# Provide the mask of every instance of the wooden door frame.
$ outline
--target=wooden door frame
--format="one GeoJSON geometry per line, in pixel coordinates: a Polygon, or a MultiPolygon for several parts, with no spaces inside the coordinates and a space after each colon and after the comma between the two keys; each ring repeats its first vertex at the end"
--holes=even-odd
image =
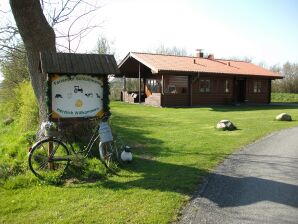
{"type": "Polygon", "coordinates": [[[237,103],[245,103],[247,99],[247,78],[245,78],[235,77],[234,80],[234,89],[233,93],[234,97],[234,102],[237,103]],[[244,88],[241,88],[241,91],[239,87],[239,82],[244,82],[244,88]],[[243,96],[243,100],[240,101],[239,99],[240,91],[242,92],[243,96]]]}

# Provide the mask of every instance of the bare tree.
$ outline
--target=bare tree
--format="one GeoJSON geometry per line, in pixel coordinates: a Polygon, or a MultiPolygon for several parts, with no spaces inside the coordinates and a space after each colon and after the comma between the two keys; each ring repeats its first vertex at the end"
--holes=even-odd
{"type": "MultiPolygon", "coordinates": [[[[94,19],[98,9],[102,8],[98,5],[98,0],[49,0],[47,1],[41,0],[41,7],[46,18],[49,24],[53,29],[56,35],[56,46],[58,51],[76,52],[78,49],[83,38],[95,29],[101,27],[101,23],[94,19]]],[[[2,20],[0,26],[0,56],[9,51],[16,48],[21,40],[18,29],[14,22],[14,19],[10,17],[12,11],[8,10],[6,11],[0,10],[0,16],[6,20],[2,20]]]]}
{"type": "Polygon", "coordinates": [[[272,86],[272,88],[273,92],[292,93],[298,93],[298,65],[297,63],[293,63],[287,62],[281,67],[277,65],[273,66],[271,69],[272,71],[277,72],[278,72],[283,75],[284,78],[282,79],[273,81],[272,86]]]}
{"type": "Polygon", "coordinates": [[[18,37],[19,33],[24,44],[27,56],[29,72],[34,91],[39,103],[40,115],[41,120],[46,119],[45,86],[46,77],[38,71],[39,52],[57,52],[56,46],[69,52],[74,52],[77,50],[82,38],[86,36],[90,31],[99,26],[91,24],[92,18],[90,18],[100,7],[95,4],[91,4],[90,1],[80,0],[50,0],[46,1],[42,0],[10,0],[10,5],[16,25],[16,28],[13,23],[8,23],[0,29],[0,49],[8,51],[15,48],[20,39],[18,37]],[[84,24],[79,27],[75,29],[76,24],[84,24]],[[73,41],[77,42],[72,46],[73,41]]]}
{"type": "Polygon", "coordinates": [[[54,30],[56,34],[56,42],[58,49],[66,50],[69,52],[76,52],[80,44],[82,39],[90,33],[93,29],[100,27],[100,25],[97,20],[94,24],[94,17],[96,13],[101,7],[98,5],[97,0],[86,1],[84,0],[50,0],[48,1],[42,1],[45,16],[54,30]]]}
{"type": "MultiPolygon", "coordinates": [[[[245,57],[231,57],[225,58],[223,59],[230,60],[241,61],[251,63],[253,60],[254,59],[248,56],[243,56],[245,57]]],[[[265,64],[261,64],[260,62],[260,66],[263,67],[264,65],[265,64]]]]}
{"type": "Polygon", "coordinates": [[[96,52],[100,54],[115,54],[115,51],[112,46],[113,44],[113,42],[110,42],[105,36],[101,35],[98,39],[97,41],[96,52]]]}
{"type": "Polygon", "coordinates": [[[0,25],[0,59],[5,58],[5,59],[10,55],[11,51],[18,51],[21,53],[25,53],[25,49],[18,46],[22,45],[20,43],[20,37],[19,32],[17,28],[10,15],[12,13],[9,11],[2,11],[4,10],[0,11],[0,16],[2,17],[0,25]]]}
{"type": "Polygon", "coordinates": [[[154,53],[161,54],[172,55],[181,56],[185,56],[189,55],[186,50],[187,49],[176,47],[177,46],[168,47],[164,46],[166,45],[160,44],[156,49],[151,52],[154,53]]]}

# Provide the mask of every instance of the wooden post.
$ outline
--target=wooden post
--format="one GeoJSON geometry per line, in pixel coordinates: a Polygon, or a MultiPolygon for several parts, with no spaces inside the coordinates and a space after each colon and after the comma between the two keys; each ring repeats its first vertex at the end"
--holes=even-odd
{"type": "Polygon", "coordinates": [[[192,84],[193,76],[188,76],[188,86],[189,100],[189,106],[192,107],[192,96],[193,98],[192,93],[192,84]]]}
{"type": "Polygon", "coordinates": [[[163,108],[164,104],[164,85],[165,87],[164,80],[164,75],[162,75],[161,78],[161,87],[160,102],[160,106],[162,106],[163,108]]]}
{"type": "Polygon", "coordinates": [[[248,84],[247,78],[244,78],[244,86],[245,90],[244,91],[245,95],[244,96],[244,103],[247,104],[248,102],[248,97],[247,99],[248,93],[248,86],[247,82],[248,84]]]}
{"type": "Polygon", "coordinates": [[[125,102],[126,96],[125,98],[126,92],[126,78],[127,77],[123,76],[123,87],[121,93],[121,101],[125,102]]]}
{"type": "Polygon", "coordinates": [[[236,77],[234,77],[233,80],[233,103],[236,104],[237,102],[237,84],[236,77]]]}
{"type": "Polygon", "coordinates": [[[123,91],[126,91],[126,78],[127,77],[123,76],[123,91]]]}
{"type": "Polygon", "coordinates": [[[271,86],[272,80],[269,79],[268,82],[268,91],[267,89],[268,93],[268,103],[271,103],[271,98],[272,84],[271,86]]]}
{"type": "Polygon", "coordinates": [[[139,103],[141,103],[141,75],[140,62],[139,63],[139,103]]]}
{"type": "Polygon", "coordinates": [[[144,74],[143,79],[143,85],[142,83],[143,87],[143,92],[145,95],[145,90],[146,80],[146,76],[144,74]]]}

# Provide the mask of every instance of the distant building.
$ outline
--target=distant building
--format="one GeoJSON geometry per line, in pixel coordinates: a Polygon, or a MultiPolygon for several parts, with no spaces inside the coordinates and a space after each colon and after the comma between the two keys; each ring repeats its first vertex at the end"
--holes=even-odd
{"type": "Polygon", "coordinates": [[[207,104],[228,104],[241,103],[254,104],[258,103],[262,104],[266,103],[270,103],[271,87],[271,81],[275,79],[281,79],[283,76],[248,62],[232,60],[215,59],[213,55],[204,58],[202,53],[198,53],[196,57],[186,56],[179,56],[156,54],[130,52],[122,61],[119,65],[120,73],[125,78],[139,78],[140,82],[139,91],[131,92],[126,91],[125,84],[122,94],[122,100],[128,102],[141,102],[151,105],[166,107],[193,106],[207,104]]]}

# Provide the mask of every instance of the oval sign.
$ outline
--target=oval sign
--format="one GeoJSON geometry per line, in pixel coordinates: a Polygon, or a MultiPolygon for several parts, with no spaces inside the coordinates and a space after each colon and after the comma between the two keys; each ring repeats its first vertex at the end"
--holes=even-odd
{"type": "Polygon", "coordinates": [[[91,117],[102,116],[103,112],[103,83],[99,76],[97,77],[89,75],[75,75],[71,76],[63,75],[54,75],[51,77],[52,107],[52,118],[66,118],[87,117],[91,117]]]}

